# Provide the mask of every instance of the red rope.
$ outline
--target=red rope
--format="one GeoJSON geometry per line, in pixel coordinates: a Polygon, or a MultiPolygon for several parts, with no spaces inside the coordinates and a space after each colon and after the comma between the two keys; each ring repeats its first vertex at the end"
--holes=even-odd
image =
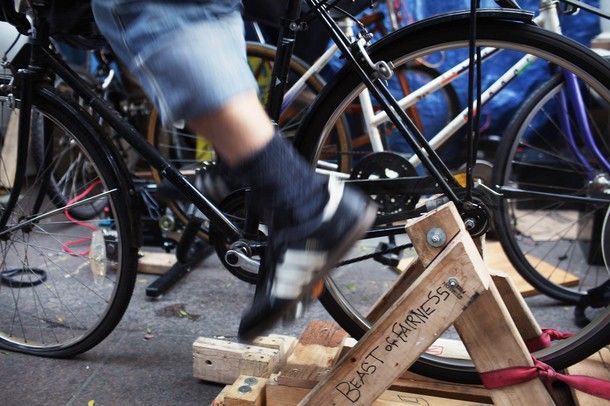
{"type": "Polygon", "coordinates": [[[574,333],[568,332],[561,332],[557,330],[551,329],[542,329],[542,333],[540,336],[527,340],[525,343],[529,351],[534,352],[546,348],[550,346],[552,341],[557,340],[565,339],[570,337],[574,335],[574,333]]]}
{"type": "Polygon", "coordinates": [[[481,373],[481,380],[484,386],[489,389],[497,389],[526,382],[539,377],[549,382],[558,380],[563,382],[573,388],[597,397],[610,400],[610,381],[606,381],[591,377],[579,375],[567,375],[556,372],[552,367],[532,357],[534,362],[534,367],[514,367],[481,373]]]}
{"type": "MultiPolygon", "coordinates": [[[[65,252],[71,255],[76,256],[88,256],[90,251],[89,249],[86,250],[79,253],[73,251],[71,247],[83,244],[91,241],[91,236],[65,242],[62,247],[65,252]]],[[[79,201],[88,195],[100,182],[100,180],[96,180],[84,191],[67,202],[67,205],[69,205],[79,201]]],[[[96,231],[96,227],[88,223],[79,220],[75,218],[69,213],[69,209],[65,209],[64,214],[70,221],[78,225],[86,228],[92,231],[96,231]]]]}

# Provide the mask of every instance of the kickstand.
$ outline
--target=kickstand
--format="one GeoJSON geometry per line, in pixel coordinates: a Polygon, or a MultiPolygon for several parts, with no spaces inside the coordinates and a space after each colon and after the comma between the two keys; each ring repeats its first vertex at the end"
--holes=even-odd
{"type": "Polygon", "coordinates": [[[190,218],[176,247],[176,256],[177,262],[165,273],[152,282],[146,289],[146,297],[157,298],[167,291],[178,281],[188,273],[190,272],[191,268],[210,256],[214,252],[214,248],[206,242],[196,236],[204,220],[193,215],[190,218]]]}

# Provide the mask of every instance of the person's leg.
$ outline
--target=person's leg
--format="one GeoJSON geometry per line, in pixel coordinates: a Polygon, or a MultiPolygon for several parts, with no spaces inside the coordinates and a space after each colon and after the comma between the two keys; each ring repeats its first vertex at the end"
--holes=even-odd
{"type": "Polygon", "coordinates": [[[93,0],[95,19],[119,57],[124,61],[158,109],[164,122],[169,123],[183,119],[194,129],[209,139],[235,175],[248,187],[265,209],[270,228],[268,248],[265,254],[265,276],[258,285],[252,307],[244,314],[239,332],[241,338],[249,338],[269,327],[288,310],[309,297],[314,283],[321,279],[373,222],[376,211],[371,202],[360,194],[315,173],[286,140],[274,132],[270,121],[256,97],[256,84],[246,60],[242,21],[237,11],[238,0],[225,0],[207,3],[152,0],[93,0]]]}
{"type": "Polygon", "coordinates": [[[201,115],[188,121],[188,126],[198,134],[203,134],[213,144],[216,151],[231,168],[257,152],[270,142],[274,135],[274,129],[272,124],[260,103],[256,92],[250,91],[233,97],[221,108],[201,115]]]}

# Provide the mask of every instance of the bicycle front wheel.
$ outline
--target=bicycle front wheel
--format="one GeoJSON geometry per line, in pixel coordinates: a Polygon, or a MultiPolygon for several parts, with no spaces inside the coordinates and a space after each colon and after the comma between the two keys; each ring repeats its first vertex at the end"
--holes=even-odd
{"type": "MultiPolygon", "coordinates": [[[[413,159],[413,152],[389,140],[396,135],[392,122],[377,117],[373,120],[382,139],[383,151],[360,149],[339,151],[334,155],[325,150],[325,139],[332,136],[333,123],[339,119],[348,119],[351,125],[370,131],[360,116],[352,113],[361,110],[363,85],[355,73],[347,67],[327,86],[307,117],[297,137],[297,146],[315,167],[328,167],[343,155],[350,155],[354,164],[349,171],[336,171],[335,175],[344,179],[390,179],[399,176],[413,176],[426,170],[413,159]]],[[[507,60],[511,64],[525,57],[525,69],[514,70],[515,81],[531,81],[534,71],[544,81],[548,80],[556,66],[569,70],[607,102],[610,98],[610,71],[607,64],[588,50],[562,37],[529,24],[524,20],[513,20],[490,13],[482,12],[477,27],[477,45],[486,48],[489,53],[482,63],[484,78],[487,67],[498,63],[498,58],[507,60]]],[[[408,246],[409,241],[404,234],[391,237],[362,240],[349,255],[343,266],[333,272],[327,283],[322,302],[336,321],[354,337],[359,338],[370,328],[378,314],[380,300],[402,275],[394,265],[416,255],[408,246]]],[[[441,53],[446,60],[464,60],[468,54],[469,24],[467,14],[453,14],[417,23],[390,35],[371,47],[370,54],[374,61],[384,60],[398,67],[419,59],[433,60],[441,53]]],[[[560,369],[577,362],[608,343],[610,336],[610,311],[605,303],[586,328],[578,330],[576,335],[535,353],[536,357],[560,369]]],[[[412,367],[415,372],[432,377],[457,382],[478,382],[478,375],[464,350],[465,356],[438,356],[426,353],[412,367]]],[[[380,206],[379,215],[392,215],[406,213],[415,206],[421,208],[439,195],[417,195],[407,190],[397,190],[371,196],[380,206]]],[[[455,79],[453,83],[458,88],[465,83],[467,77],[449,71],[441,76],[442,80],[455,79]]],[[[536,319],[542,321],[547,308],[532,307],[536,319]]],[[[442,337],[461,342],[456,332],[450,328],[442,337]]],[[[515,82],[502,84],[509,93],[515,82]]],[[[452,121],[457,123],[465,121],[461,115],[452,121]]],[[[402,225],[394,221],[389,225],[402,225]]]]}
{"type": "MultiPolygon", "coordinates": [[[[15,162],[24,162],[24,149],[14,148],[17,136],[15,125],[9,124],[4,141],[0,165],[2,237],[0,243],[0,347],[31,354],[54,357],[68,357],[90,349],[106,337],[120,320],[129,302],[134,285],[137,260],[137,226],[132,216],[135,206],[128,192],[131,188],[128,175],[110,144],[103,140],[82,109],[67,102],[50,87],[35,90],[31,116],[40,118],[44,140],[44,166],[29,165],[28,170],[20,173],[15,170],[15,162]],[[82,180],[66,195],[67,201],[60,209],[48,197],[47,189],[58,164],[65,163],[63,154],[53,152],[56,145],[68,145],[78,160],[82,180]],[[70,214],[70,208],[97,203],[103,201],[104,209],[89,220],[79,220],[70,214]]],[[[17,108],[11,112],[11,120],[18,120],[21,111],[17,108]]]]}

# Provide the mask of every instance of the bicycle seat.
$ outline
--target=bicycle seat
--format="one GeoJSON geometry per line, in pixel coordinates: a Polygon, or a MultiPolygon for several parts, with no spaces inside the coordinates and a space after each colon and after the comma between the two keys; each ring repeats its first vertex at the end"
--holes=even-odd
{"type": "Polygon", "coordinates": [[[90,1],[74,0],[48,0],[45,9],[45,17],[48,19],[51,36],[66,42],[74,46],[88,48],[88,49],[99,48],[107,44],[99,31],[95,22],[90,1]]]}
{"type": "MultiPolygon", "coordinates": [[[[74,46],[88,48],[99,48],[107,44],[98,30],[92,13],[90,1],[70,0],[50,0],[46,1],[38,0],[34,6],[38,12],[40,17],[45,19],[48,23],[50,36],[74,46]]],[[[0,6],[0,21],[6,21],[15,26],[22,35],[29,35],[30,24],[25,15],[28,11],[29,2],[16,2],[14,7],[11,1],[1,1],[0,6]]]]}

